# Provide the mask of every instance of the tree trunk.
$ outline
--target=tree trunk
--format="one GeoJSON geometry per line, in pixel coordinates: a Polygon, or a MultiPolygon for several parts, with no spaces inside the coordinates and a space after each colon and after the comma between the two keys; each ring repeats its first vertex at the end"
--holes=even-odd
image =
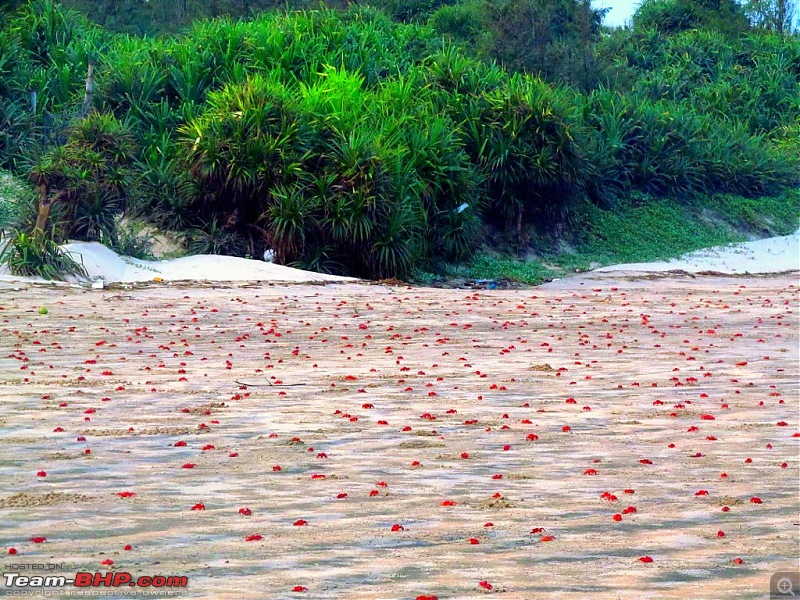
{"type": "Polygon", "coordinates": [[[781,35],[786,34],[786,29],[791,27],[792,19],[790,12],[788,0],[777,0],[776,5],[776,31],[781,35]]]}
{"type": "Polygon", "coordinates": [[[39,185],[39,198],[37,220],[34,228],[34,232],[40,231],[44,231],[45,226],[52,208],[52,204],[48,199],[48,187],[44,184],[39,185]]]}
{"type": "Polygon", "coordinates": [[[90,112],[92,105],[94,90],[94,61],[89,58],[87,75],[85,83],[85,93],[81,113],[81,117],[86,117],[90,112]]]}
{"type": "Polygon", "coordinates": [[[48,186],[42,183],[39,187],[39,203],[36,223],[34,229],[34,233],[38,231],[43,232],[46,230],[46,225],[52,209],[52,206],[65,195],[65,191],[59,191],[51,198],[49,199],[48,186]]]}

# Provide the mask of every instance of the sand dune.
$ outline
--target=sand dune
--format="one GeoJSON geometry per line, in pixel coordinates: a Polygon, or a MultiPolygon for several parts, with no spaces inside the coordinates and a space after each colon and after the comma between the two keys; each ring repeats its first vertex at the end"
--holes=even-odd
{"type": "Polygon", "coordinates": [[[800,270],[800,230],[792,235],[776,237],[700,250],[672,260],[644,263],[619,264],[596,269],[595,272],[641,271],[646,272],[683,271],[694,273],[709,271],[724,274],[758,274],[787,272],[800,270]]]}

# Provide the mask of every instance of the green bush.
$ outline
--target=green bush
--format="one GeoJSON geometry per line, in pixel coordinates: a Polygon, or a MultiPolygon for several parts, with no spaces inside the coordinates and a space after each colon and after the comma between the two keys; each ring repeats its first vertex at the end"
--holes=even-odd
{"type": "Polygon", "coordinates": [[[21,222],[26,206],[34,206],[35,196],[33,189],[20,179],[9,172],[0,171],[0,232],[15,228],[19,228],[23,226],[21,222]]]}
{"type": "Polygon", "coordinates": [[[429,18],[429,23],[438,34],[469,46],[478,47],[485,31],[482,11],[479,3],[475,1],[466,1],[458,3],[445,5],[436,10],[429,18]]]}
{"type": "Polygon", "coordinates": [[[388,81],[371,90],[363,76],[340,69],[327,68],[303,85],[285,84],[258,75],[210,94],[206,111],[183,127],[180,142],[188,169],[206,191],[192,206],[193,212],[209,222],[216,220],[219,229],[245,237],[253,255],[260,254],[265,246],[274,248],[278,262],[378,277],[409,273],[417,259],[460,259],[471,254],[480,231],[480,175],[472,165],[451,119],[430,114],[428,94],[415,79],[388,81]],[[410,118],[424,118],[428,128],[407,127],[410,118]],[[472,209],[457,211],[465,203],[472,209]]]}
{"type": "Polygon", "coordinates": [[[744,123],[752,134],[768,133],[800,121],[800,37],[754,32],[733,39],[714,31],[687,31],[670,36],[651,30],[627,30],[614,33],[601,43],[598,52],[604,62],[615,63],[615,67],[608,70],[608,76],[616,91],[627,96],[644,96],[654,100],[668,100],[682,104],[691,111],[731,123],[744,123]]]}
{"type": "Polygon", "coordinates": [[[743,125],[731,125],[721,119],[699,114],[684,105],[661,101],[641,100],[601,89],[589,95],[583,109],[583,119],[586,126],[586,148],[590,159],[587,166],[588,190],[593,199],[608,206],[633,189],[657,196],[687,197],[695,193],[727,192],[745,195],[773,194],[800,181],[800,163],[797,157],[778,149],[762,136],[752,136],[743,125]]]}
{"type": "Polygon", "coordinates": [[[210,222],[215,219],[243,235],[250,235],[247,224],[254,224],[261,219],[269,204],[270,192],[274,187],[291,181],[303,171],[303,163],[312,144],[312,131],[302,120],[296,100],[284,86],[267,77],[255,75],[241,84],[233,84],[210,94],[206,109],[198,116],[180,129],[180,141],[185,163],[194,178],[203,186],[206,193],[196,198],[190,209],[202,220],[210,222]]]}
{"type": "Polygon", "coordinates": [[[464,115],[464,136],[468,153],[487,178],[488,218],[496,224],[514,224],[519,235],[524,222],[552,223],[561,220],[569,203],[582,191],[584,155],[578,140],[578,124],[570,93],[552,89],[541,80],[515,75],[507,84],[474,98],[466,105],[464,115]]]}
{"type": "Polygon", "coordinates": [[[212,221],[199,227],[189,230],[187,235],[189,251],[193,254],[215,254],[239,256],[244,256],[245,252],[245,245],[242,239],[234,233],[225,230],[218,224],[216,220],[212,221]]]}

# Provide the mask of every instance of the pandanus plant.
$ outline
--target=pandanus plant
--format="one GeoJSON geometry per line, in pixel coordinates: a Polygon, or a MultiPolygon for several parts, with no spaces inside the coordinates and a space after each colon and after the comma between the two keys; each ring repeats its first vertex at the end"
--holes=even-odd
{"type": "Polygon", "coordinates": [[[582,170],[583,156],[577,134],[576,118],[566,92],[555,90],[540,80],[527,76],[514,76],[507,84],[470,99],[464,109],[464,133],[466,149],[473,161],[479,165],[488,182],[489,219],[502,223],[513,223],[520,242],[525,222],[536,218],[552,223],[562,217],[562,212],[583,186],[582,170]]]}
{"type": "Polygon", "coordinates": [[[34,161],[29,170],[29,177],[38,189],[38,211],[34,231],[44,231],[48,229],[48,220],[53,207],[58,203],[69,203],[67,233],[99,240],[103,234],[114,237],[114,216],[124,207],[131,176],[130,166],[134,156],[134,147],[131,134],[127,127],[110,114],[93,113],[75,122],[69,129],[66,143],[47,151],[34,161]]]}
{"type": "Polygon", "coordinates": [[[290,185],[302,171],[303,162],[307,157],[308,136],[303,135],[304,125],[293,98],[286,88],[266,75],[256,74],[240,84],[231,84],[209,95],[206,109],[179,129],[185,164],[193,176],[204,187],[205,193],[198,196],[192,207],[201,219],[208,221],[216,218],[224,227],[249,235],[254,250],[266,242],[264,232],[254,225],[272,202],[274,189],[281,185],[290,185]]]}

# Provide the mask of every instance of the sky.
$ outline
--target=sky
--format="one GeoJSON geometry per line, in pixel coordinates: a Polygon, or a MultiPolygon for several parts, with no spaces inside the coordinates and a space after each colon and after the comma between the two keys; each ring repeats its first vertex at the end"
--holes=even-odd
{"type": "Polygon", "coordinates": [[[612,8],[605,17],[604,24],[610,26],[617,26],[624,25],[630,18],[634,12],[636,7],[640,4],[640,0],[594,0],[593,5],[597,8],[612,8]]]}

